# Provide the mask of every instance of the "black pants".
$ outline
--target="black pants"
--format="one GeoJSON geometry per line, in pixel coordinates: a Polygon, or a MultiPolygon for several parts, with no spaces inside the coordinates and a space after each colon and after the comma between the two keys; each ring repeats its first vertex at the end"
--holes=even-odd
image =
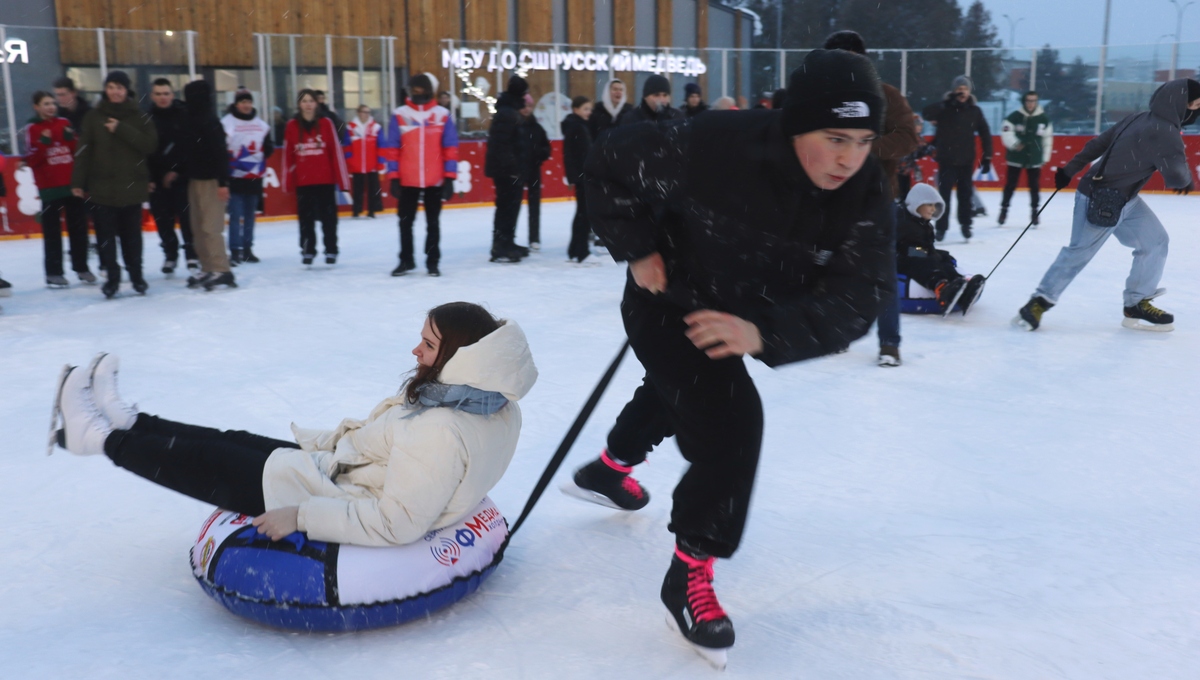
{"type": "Polygon", "coordinates": [[[321,221],[325,254],[330,255],[338,254],[337,232],[338,220],[335,185],[331,184],[297,186],[297,198],[301,253],[305,256],[316,256],[316,237],[315,226],[317,221],[321,221]]]}
{"type": "Polygon", "coordinates": [[[366,198],[367,213],[372,217],[377,212],[382,211],[382,199],[378,172],[351,174],[352,188],[353,216],[358,217],[363,211],[364,202],[363,195],[365,190],[366,198]]]}
{"type": "MultiPolygon", "coordinates": [[[[1002,207],[1008,207],[1012,197],[1019,184],[1022,167],[1009,165],[1007,169],[1007,174],[1002,196],[1002,207]]],[[[1024,168],[1027,178],[1030,192],[1031,204],[1033,211],[1037,210],[1040,204],[1040,167],[1024,168]]]]}
{"type": "Polygon", "coordinates": [[[973,166],[965,165],[938,165],[938,188],[941,196],[946,205],[946,209],[938,220],[936,226],[937,233],[944,233],[949,227],[949,209],[952,190],[956,189],[957,206],[956,204],[958,223],[965,228],[969,228],[972,223],[972,195],[974,190],[972,182],[973,166]]]}
{"type": "Polygon", "coordinates": [[[520,210],[523,190],[523,183],[519,178],[509,177],[494,178],[496,208],[494,216],[493,249],[499,246],[510,246],[514,243],[516,228],[520,210]]]}
{"type": "Polygon", "coordinates": [[[410,265],[414,265],[414,253],[413,228],[419,203],[423,201],[425,209],[427,232],[424,250],[427,268],[436,268],[440,260],[440,213],[442,202],[442,187],[438,185],[433,187],[400,187],[398,195],[399,203],[399,223],[401,248],[399,257],[401,262],[410,265]]]}
{"type": "Polygon", "coordinates": [[[934,290],[939,283],[944,280],[951,280],[961,276],[955,267],[952,258],[947,251],[937,250],[923,257],[901,256],[897,259],[897,272],[906,275],[913,281],[930,290],[934,290]]]}
{"type": "Polygon", "coordinates": [[[178,259],[180,241],[175,232],[175,224],[178,223],[183,243],[184,253],[187,260],[197,259],[194,248],[188,208],[187,181],[178,177],[169,188],[158,185],[155,191],[150,194],[150,207],[160,239],[165,258],[173,261],[178,259]]]}
{"type": "Polygon", "coordinates": [[[44,266],[46,276],[63,276],[62,218],[65,216],[73,272],[89,272],[88,259],[88,222],[86,205],[83,199],[73,196],[62,198],[43,202],[43,210],[41,214],[41,223],[44,245],[44,266]]]}
{"type": "Polygon", "coordinates": [[[674,435],[682,456],[691,464],[674,491],[670,530],[715,557],[728,557],[736,550],[742,537],[760,452],[763,426],[762,404],[742,358],[710,359],[685,337],[684,309],[649,299],[629,281],[622,304],[622,317],[633,351],[647,372],[643,382],[617,419],[608,437],[609,456],[633,465],[642,461],[650,450],[668,436],[674,435]]]}
{"type": "Polygon", "coordinates": [[[174,422],[141,413],[130,430],[116,430],[105,440],[105,453],[116,465],[155,483],[201,501],[247,515],[259,515],[265,511],[262,487],[264,466],[271,452],[279,448],[299,448],[294,442],[273,439],[243,431],[226,431],[174,422]]]}
{"type": "Polygon", "coordinates": [[[143,243],[142,236],[142,206],[138,203],[133,205],[116,207],[103,205],[96,205],[94,218],[100,256],[101,268],[106,272],[108,281],[119,282],[121,277],[116,252],[116,241],[120,238],[122,259],[132,282],[143,281],[142,264],[143,243]]]}
{"type": "MultiPolygon", "coordinates": [[[[529,243],[540,243],[540,202],[542,186],[540,170],[529,179],[522,181],[527,190],[529,230],[529,243]]],[[[519,198],[518,200],[518,211],[519,209],[519,198]]]]}
{"type": "Polygon", "coordinates": [[[897,176],[897,200],[903,202],[912,186],[912,175],[907,173],[899,173],[897,176]]]}
{"type": "Polygon", "coordinates": [[[568,258],[581,261],[587,258],[590,254],[588,239],[590,231],[590,224],[587,217],[586,194],[581,183],[575,183],[574,190],[576,201],[576,212],[572,224],[571,237],[568,249],[568,258]]]}

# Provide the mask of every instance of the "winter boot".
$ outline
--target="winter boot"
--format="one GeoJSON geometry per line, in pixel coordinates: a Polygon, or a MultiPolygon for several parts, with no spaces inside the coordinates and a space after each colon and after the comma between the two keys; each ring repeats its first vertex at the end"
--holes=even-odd
{"type": "Polygon", "coordinates": [[[403,276],[416,268],[415,263],[402,260],[392,272],[391,276],[403,276]]]}
{"type": "Polygon", "coordinates": [[[942,310],[944,318],[952,311],[962,295],[967,281],[964,277],[959,277],[952,280],[944,280],[935,287],[935,293],[938,303],[942,310]]]}
{"type": "Polygon", "coordinates": [[[634,467],[620,464],[610,458],[606,449],[598,459],[582,467],[576,471],[572,482],[568,482],[561,487],[564,493],[585,500],[616,509],[633,511],[643,508],[649,501],[649,495],[641,485],[630,475],[634,467]]]}
{"type": "Polygon", "coordinates": [[[1005,224],[1008,210],[1008,205],[1002,203],[1000,210],[997,220],[997,225],[1002,226],[1005,224]]]}
{"type": "Polygon", "coordinates": [[[328,265],[335,265],[337,261],[337,253],[329,254],[327,253],[325,257],[325,263],[328,265]]]}
{"type": "Polygon", "coordinates": [[[244,257],[242,249],[233,249],[230,254],[229,261],[231,266],[238,266],[244,262],[244,257]]]}
{"type": "Polygon", "coordinates": [[[93,360],[89,368],[91,377],[92,393],[95,404],[114,429],[127,430],[132,428],[138,416],[137,407],[126,404],[120,397],[117,387],[117,376],[119,368],[119,358],[115,355],[101,352],[93,360]]]}
{"type": "Polygon", "coordinates": [[[490,259],[491,262],[518,263],[527,255],[522,252],[518,246],[503,244],[493,246],[490,259]]]}
{"type": "Polygon", "coordinates": [[[119,279],[110,279],[102,285],[101,290],[103,294],[107,299],[111,299],[115,297],[119,289],[119,279]]]}
{"type": "Polygon", "coordinates": [[[899,348],[894,346],[881,346],[879,352],[877,365],[881,367],[897,367],[901,365],[901,361],[900,357],[899,348]]]}
{"type": "Polygon", "coordinates": [[[199,260],[193,257],[186,259],[186,268],[191,272],[199,272],[201,268],[199,260]]]}
{"type": "Polygon", "coordinates": [[[246,246],[243,250],[243,256],[244,262],[249,263],[258,263],[261,261],[253,252],[251,246],[246,246]]]}
{"type": "Polygon", "coordinates": [[[670,613],[670,621],[704,658],[719,669],[724,668],[728,649],[734,644],[735,634],[732,622],[720,605],[711,584],[714,578],[713,558],[691,547],[685,539],[679,539],[672,560],[661,589],[661,598],[670,613]]]}
{"type": "Polygon", "coordinates": [[[959,300],[959,305],[964,316],[970,311],[973,306],[981,297],[986,280],[985,276],[977,274],[971,277],[966,284],[963,293],[959,300]]]}
{"type": "Polygon", "coordinates": [[[46,276],[46,286],[53,289],[64,289],[69,287],[69,281],[62,275],[46,276]]]}
{"type": "Polygon", "coordinates": [[[939,229],[936,229],[935,240],[939,242],[943,241],[945,237],[946,231],[945,229],[939,229]]]}
{"type": "Polygon", "coordinates": [[[969,241],[973,234],[971,224],[964,224],[961,228],[962,233],[965,241],[969,241]]]}
{"type": "Polygon", "coordinates": [[[427,272],[429,276],[434,277],[440,277],[441,275],[438,265],[434,264],[429,264],[431,265],[427,265],[427,272]]]}
{"type": "Polygon", "coordinates": [[[1035,229],[1039,224],[1038,206],[1033,206],[1031,214],[1031,224],[1035,229]]]}
{"type": "Polygon", "coordinates": [[[207,278],[202,284],[206,291],[211,291],[218,286],[224,285],[230,288],[237,288],[234,275],[230,272],[224,272],[222,273],[214,273],[207,278]]]}
{"type": "MultiPolygon", "coordinates": [[[[1173,315],[1158,308],[1151,303],[1152,298],[1162,293],[1156,293],[1155,295],[1140,301],[1137,305],[1124,307],[1124,318],[1121,322],[1123,326],[1130,329],[1163,332],[1173,331],[1173,315]]],[[[1165,292],[1164,288],[1158,290],[1165,292]]]]}
{"type": "Polygon", "coordinates": [[[132,281],[132,286],[136,293],[140,295],[145,295],[149,287],[147,282],[143,278],[139,278],[132,281]]]}
{"type": "Polygon", "coordinates": [[[1051,308],[1055,305],[1041,296],[1035,296],[1019,310],[1018,316],[1013,319],[1012,323],[1016,326],[1031,331],[1038,330],[1043,313],[1051,308]]]}
{"type": "Polygon", "coordinates": [[[57,431],[57,442],[60,446],[77,455],[98,455],[104,453],[104,442],[112,431],[112,426],[94,402],[89,372],[73,366],[60,386],[56,417],[61,416],[63,427],[57,431]]]}
{"type": "Polygon", "coordinates": [[[302,265],[307,266],[312,264],[315,258],[315,254],[302,254],[302,265]]]}

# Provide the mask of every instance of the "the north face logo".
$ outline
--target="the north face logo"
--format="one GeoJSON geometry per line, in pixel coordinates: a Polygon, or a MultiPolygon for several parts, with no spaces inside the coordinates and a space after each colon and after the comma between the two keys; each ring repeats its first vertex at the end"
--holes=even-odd
{"type": "Polygon", "coordinates": [[[840,118],[859,118],[868,117],[871,112],[866,102],[856,101],[854,102],[843,102],[842,106],[834,108],[832,111],[840,118]]]}

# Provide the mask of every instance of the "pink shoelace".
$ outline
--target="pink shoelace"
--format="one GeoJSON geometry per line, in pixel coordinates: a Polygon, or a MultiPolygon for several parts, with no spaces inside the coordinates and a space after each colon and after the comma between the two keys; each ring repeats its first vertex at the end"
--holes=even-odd
{"type": "Polygon", "coordinates": [[[639,499],[643,497],[644,492],[639,483],[629,475],[633,471],[633,466],[625,466],[618,463],[609,456],[606,449],[601,455],[601,459],[604,464],[610,468],[625,475],[621,483],[623,489],[634,497],[639,499]]]}
{"type": "Polygon", "coordinates": [[[696,621],[704,622],[727,617],[716,596],[711,584],[714,578],[713,557],[701,560],[690,556],[676,548],[676,555],[689,566],[687,594],[690,606],[696,621]]]}

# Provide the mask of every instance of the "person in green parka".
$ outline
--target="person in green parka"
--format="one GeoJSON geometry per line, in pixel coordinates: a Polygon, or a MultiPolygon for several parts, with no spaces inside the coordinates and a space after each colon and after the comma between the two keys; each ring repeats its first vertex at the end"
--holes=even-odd
{"type": "Polygon", "coordinates": [[[1018,185],[1023,168],[1027,176],[1031,199],[1031,219],[1034,226],[1038,224],[1037,212],[1040,204],[1039,185],[1041,167],[1050,160],[1053,144],[1053,125],[1040,105],[1038,93],[1031,90],[1024,95],[1022,109],[1013,112],[1005,120],[1001,129],[1001,140],[1006,150],[1007,175],[1002,197],[1001,209],[997,224],[1004,225],[1011,199],[1018,185]]]}
{"type": "Polygon", "coordinates": [[[122,256],[134,290],[143,295],[148,287],[142,272],[142,204],[149,199],[149,178],[148,156],[157,151],[157,132],[149,115],[138,108],[128,75],[122,71],[111,71],[106,76],[104,94],[98,106],[87,113],[82,122],[71,184],[73,194],[95,204],[94,221],[102,266],[108,277],[101,290],[107,298],[114,298],[119,288],[121,275],[116,256],[116,240],[120,238],[122,256]]]}

